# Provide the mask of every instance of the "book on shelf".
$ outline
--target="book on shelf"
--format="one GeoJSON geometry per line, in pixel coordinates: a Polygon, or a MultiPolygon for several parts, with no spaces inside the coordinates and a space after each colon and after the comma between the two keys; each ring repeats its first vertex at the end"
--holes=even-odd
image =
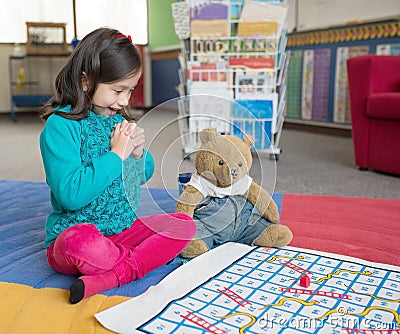
{"type": "Polygon", "coordinates": [[[190,20],[228,20],[228,5],[223,3],[219,3],[208,1],[210,2],[204,1],[192,1],[190,8],[190,20]]]}
{"type": "Polygon", "coordinates": [[[285,29],[283,29],[281,33],[281,35],[278,42],[277,53],[276,66],[280,68],[282,68],[284,65],[284,55],[286,51],[287,37],[287,30],[285,29]]]}
{"type": "Polygon", "coordinates": [[[222,39],[196,39],[192,40],[192,52],[193,54],[200,53],[215,53],[220,54],[229,51],[229,42],[230,41],[225,38],[220,38],[222,39]]]}
{"type": "Polygon", "coordinates": [[[200,62],[205,63],[215,63],[220,61],[224,59],[226,55],[229,51],[229,41],[225,38],[220,38],[222,39],[216,38],[218,39],[191,39],[191,60],[200,62]]]}
{"type": "Polygon", "coordinates": [[[203,63],[195,61],[191,61],[193,62],[188,62],[187,69],[187,78],[192,81],[227,81],[227,76],[225,64],[223,61],[215,63],[203,63]]]}
{"type": "Polygon", "coordinates": [[[243,58],[233,57],[229,59],[229,66],[233,68],[241,68],[249,70],[265,71],[269,71],[274,69],[275,65],[275,61],[274,57],[263,57],[253,58],[251,57],[247,58],[243,58]]]}
{"type": "Polygon", "coordinates": [[[229,20],[190,20],[190,33],[192,38],[221,37],[229,35],[229,20]]]}
{"type": "Polygon", "coordinates": [[[282,56],[282,63],[283,63],[281,67],[279,67],[278,72],[278,80],[277,85],[280,86],[284,85],[287,81],[287,77],[288,69],[290,58],[290,53],[288,52],[284,52],[282,56]]]}
{"type": "Polygon", "coordinates": [[[244,37],[237,36],[230,41],[230,46],[229,50],[233,53],[244,53],[248,54],[255,53],[263,53],[261,54],[270,53],[275,53],[277,49],[277,43],[275,39],[269,39],[264,36],[260,36],[244,37]]]}
{"type": "Polygon", "coordinates": [[[194,81],[191,85],[190,92],[189,90],[190,95],[203,94],[209,95],[218,96],[224,99],[233,99],[233,92],[230,88],[229,90],[227,83],[225,82],[216,81],[212,82],[208,81],[194,81]]]}
{"type": "Polygon", "coordinates": [[[235,99],[236,103],[243,108],[238,108],[232,111],[232,117],[235,118],[263,119],[269,119],[275,116],[277,112],[279,97],[277,93],[271,93],[263,95],[257,98],[249,96],[243,95],[243,99],[235,99]],[[244,97],[249,97],[247,99],[244,97]]]}
{"type": "Polygon", "coordinates": [[[219,133],[227,133],[230,131],[231,123],[231,105],[233,98],[233,92],[228,87],[226,82],[208,82],[197,81],[191,83],[190,91],[189,112],[190,116],[189,123],[189,130],[192,132],[198,132],[207,127],[215,127],[219,133]]]}
{"type": "Polygon", "coordinates": [[[277,32],[277,22],[273,21],[260,21],[258,22],[239,22],[238,24],[238,28],[237,35],[243,37],[260,37],[275,36],[277,32]]]}
{"type": "Polygon", "coordinates": [[[255,1],[245,0],[243,6],[242,11],[240,17],[240,22],[260,22],[265,21],[276,22],[277,26],[276,31],[277,36],[280,36],[281,32],[284,27],[286,20],[287,20],[288,8],[287,6],[279,6],[266,2],[255,1]]]}
{"type": "Polygon", "coordinates": [[[187,2],[177,2],[171,4],[172,16],[173,16],[174,26],[175,32],[178,38],[182,40],[186,39],[190,37],[190,32],[189,7],[187,2]]]}
{"type": "MultiPolygon", "coordinates": [[[[233,20],[238,20],[240,17],[240,13],[241,15],[243,5],[246,0],[230,0],[230,19],[233,20]]],[[[257,0],[260,2],[267,2],[272,5],[275,5],[280,6],[285,1],[279,0],[257,0]]]]}
{"type": "Polygon", "coordinates": [[[235,74],[235,98],[243,100],[244,99],[262,99],[270,93],[271,93],[273,88],[272,77],[268,75],[245,75],[235,74]]]}
{"type": "Polygon", "coordinates": [[[276,112],[277,94],[274,93],[269,96],[269,99],[261,100],[240,100],[236,99],[232,106],[232,121],[231,132],[233,136],[243,137],[245,134],[254,136],[256,140],[253,148],[260,149],[266,149],[271,147],[271,137],[274,113],[276,112]]]}
{"type": "Polygon", "coordinates": [[[239,20],[243,5],[243,4],[245,0],[231,0],[230,3],[230,20],[239,20]]]}
{"type": "Polygon", "coordinates": [[[249,81],[252,86],[256,85],[258,89],[252,94],[261,95],[264,90],[266,94],[274,90],[275,77],[274,70],[274,57],[261,57],[259,58],[230,58],[229,62],[230,74],[229,81],[231,86],[235,87],[235,97],[236,99],[241,90],[249,90],[250,86],[249,81]]]}

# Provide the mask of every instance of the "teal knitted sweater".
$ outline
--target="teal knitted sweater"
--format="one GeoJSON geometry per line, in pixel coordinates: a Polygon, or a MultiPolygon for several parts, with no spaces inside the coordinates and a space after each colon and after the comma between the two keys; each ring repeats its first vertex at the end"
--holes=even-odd
{"type": "MultiPolygon", "coordinates": [[[[51,203],[54,211],[48,216],[46,224],[46,236],[44,246],[48,247],[65,228],[82,223],[94,223],[102,233],[107,236],[118,233],[130,226],[136,217],[135,210],[137,209],[141,194],[141,187],[154,173],[154,161],[150,153],[145,150],[142,159],[138,160],[130,157],[123,162],[119,156],[110,150],[110,138],[115,125],[123,120],[122,115],[115,115],[111,117],[101,116],[90,111],[88,117],[79,121],[71,120],[54,114],[49,117],[40,136],[40,146],[47,182],[51,191],[51,203]]],[[[59,110],[66,112],[71,111],[70,105],[59,110]]]]}

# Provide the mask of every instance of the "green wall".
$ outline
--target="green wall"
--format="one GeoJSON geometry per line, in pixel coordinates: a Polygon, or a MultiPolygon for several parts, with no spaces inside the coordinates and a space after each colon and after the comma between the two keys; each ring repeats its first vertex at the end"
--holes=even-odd
{"type": "Polygon", "coordinates": [[[180,41],[175,34],[173,21],[171,8],[171,4],[178,1],[176,0],[148,0],[149,22],[149,45],[150,49],[179,45],[180,45],[180,41]]]}

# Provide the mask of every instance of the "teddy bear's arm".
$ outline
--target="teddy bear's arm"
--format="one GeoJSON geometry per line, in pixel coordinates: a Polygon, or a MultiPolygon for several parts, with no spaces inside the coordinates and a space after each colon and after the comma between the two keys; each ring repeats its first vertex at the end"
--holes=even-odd
{"type": "Polygon", "coordinates": [[[200,193],[197,189],[190,185],[188,185],[188,187],[187,185],[180,196],[179,195],[178,201],[176,205],[175,211],[185,213],[193,217],[194,211],[197,205],[201,202],[204,197],[201,192],[200,193]]]}
{"type": "Polygon", "coordinates": [[[277,223],[279,220],[279,212],[277,206],[275,202],[266,190],[265,190],[259,185],[253,181],[248,190],[244,196],[246,197],[248,201],[252,203],[263,217],[272,223],[277,223]]]}

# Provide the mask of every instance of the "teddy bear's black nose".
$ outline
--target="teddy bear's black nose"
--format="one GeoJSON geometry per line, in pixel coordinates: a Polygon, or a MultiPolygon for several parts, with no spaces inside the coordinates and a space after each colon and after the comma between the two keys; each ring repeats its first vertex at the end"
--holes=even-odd
{"type": "Polygon", "coordinates": [[[231,176],[234,178],[236,178],[238,174],[236,169],[231,169],[231,176]]]}

